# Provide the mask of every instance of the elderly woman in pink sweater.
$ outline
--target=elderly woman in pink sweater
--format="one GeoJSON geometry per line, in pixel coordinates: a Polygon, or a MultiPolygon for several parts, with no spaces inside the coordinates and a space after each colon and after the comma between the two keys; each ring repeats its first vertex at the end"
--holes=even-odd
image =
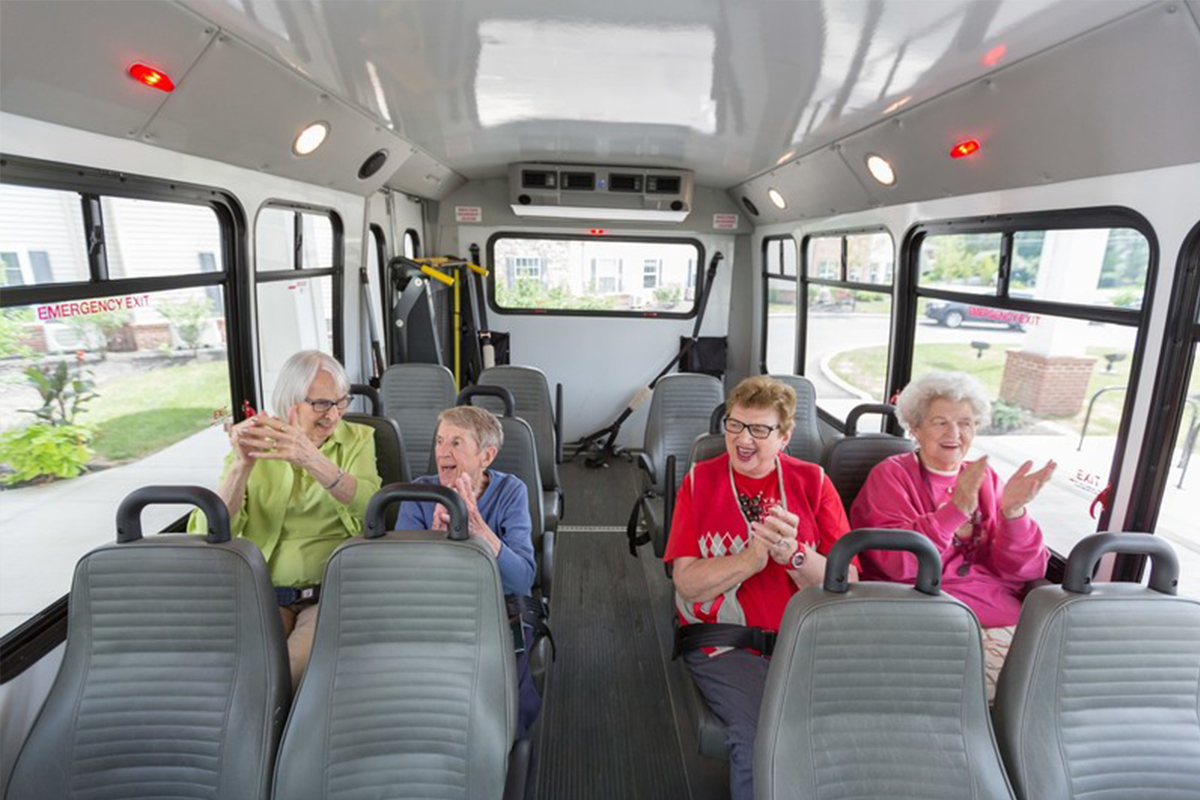
{"type": "MultiPolygon", "coordinates": [[[[890,457],[874,468],[850,509],[851,527],[911,529],[928,537],[940,551],[943,563],[942,588],[974,610],[984,628],[989,658],[989,693],[1019,615],[1025,584],[1044,575],[1049,554],[1038,526],[1025,509],[1054,473],[1054,461],[1035,471],[1030,460],[1021,465],[1007,481],[1002,481],[983,456],[971,462],[966,459],[977,429],[989,423],[990,403],[983,385],[966,373],[934,372],[912,381],[902,392],[897,403],[899,419],[917,442],[917,452],[890,457]]],[[[860,555],[863,579],[913,583],[917,570],[915,555],[896,551],[869,551],[860,555]]]]}

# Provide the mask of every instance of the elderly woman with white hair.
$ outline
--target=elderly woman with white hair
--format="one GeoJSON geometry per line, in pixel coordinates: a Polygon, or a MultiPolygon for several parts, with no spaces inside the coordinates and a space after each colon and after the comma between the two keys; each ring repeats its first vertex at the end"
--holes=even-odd
{"type": "MultiPolygon", "coordinates": [[[[340,419],[349,404],[349,380],[341,364],[325,353],[309,350],[295,353],[282,366],[273,394],[274,415],[259,412],[228,429],[232,448],[217,492],[230,510],[232,533],[254,542],[263,552],[273,582],[288,643],[292,683],[295,688],[307,664],[313,640],[321,582],[327,559],[342,541],[362,531],[367,502],[382,484],[377,472],[372,429],[340,419]]],[[[206,533],[207,522],[202,512],[195,511],[189,521],[189,532],[206,533]]]]}
{"type": "MultiPolygon", "coordinates": [[[[901,421],[917,442],[916,452],[889,457],[874,468],[850,509],[852,526],[912,530],[927,536],[939,550],[943,564],[942,589],[970,606],[986,629],[1004,629],[1017,624],[1026,583],[1044,576],[1049,553],[1038,525],[1025,510],[1052,476],[1056,465],[1052,460],[1035,472],[1032,461],[1025,461],[1006,482],[1001,480],[984,455],[971,462],[966,459],[977,430],[990,421],[990,402],[980,381],[965,373],[933,372],[913,380],[901,393],[896,407],[901,421]]],[[[913,583],[917,570],[915,555],[896,551],[869,551],[860,555],[864,579],[913,583]]],[[[1005,651],[1011,630],[989,637],[989,645],[1005,651]]],[[[990,683],[1004,654],[991,658],[990,683]]]]}

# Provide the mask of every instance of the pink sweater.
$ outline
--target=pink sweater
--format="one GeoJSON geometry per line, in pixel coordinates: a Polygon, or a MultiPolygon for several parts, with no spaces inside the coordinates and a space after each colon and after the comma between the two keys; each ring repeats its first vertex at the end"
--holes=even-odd
{"type": "MultiPolygon", "coordinates": [[[[925,480],[916,453],[891,456],[873,469],[850,509],[851,527],[911,529],[928,537],[939,550],[943,563],[942,588],[971,607],[985,628],[1017,624],[1025,583],[1043,577],[1049,556],[1040,529],[1027,513],[1013,521],[1004,519],[998,506],[1003,484],[990,467],[979,493],[980,530],[978,542],[970,551],[954,543],[954,532],[970,519],[950,501],[945,491],[955,480],[927,472],[925,480]],[[970,563],[966,576],[957,574],[964,562],[970,563]],[[938,495],[936,504],[930,488],[938,495]]],[[[860,555],[864,579],[913,583],[917,572],[916,558],[912,554],[894,551],[868,551],[860,555]]]]}

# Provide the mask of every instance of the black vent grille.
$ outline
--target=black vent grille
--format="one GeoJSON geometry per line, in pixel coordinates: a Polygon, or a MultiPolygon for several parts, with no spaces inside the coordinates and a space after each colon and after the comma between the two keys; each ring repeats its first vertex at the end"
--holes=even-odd
{"type": "Polygon", "coordinates": [[[647,177],[647,194],[679,194],[681,187],[681,179],[677,176],[659,176],[651,175],[647,177]]]}
{"type": "Polygon", "coordinates": [[[609,190],[615,192],[622,192],[641,193],[643,190],[643,180],[644,176],[639,174],[628,174],[612,173],[609,177],[609,190]]]}
{"type": "Polygon", "coordinates": [[[594,191],[596,182],[595,173],[591,172],[564,172],[560,174],[561,182],[561,187],[563,190],[586,191],[594,191]]]}
{"type": "Polygon", "coordinates": [[[534,189],[555,189],[557,186],[557,173],[553,171],[541,170],[522,170],[522,187],[534,189]]]}

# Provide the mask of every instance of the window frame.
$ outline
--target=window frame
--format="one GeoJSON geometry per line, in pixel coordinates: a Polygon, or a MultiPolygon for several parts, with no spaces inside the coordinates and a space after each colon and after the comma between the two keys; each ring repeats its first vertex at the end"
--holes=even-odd
{"type": "MultiPolygon", "coordinates": [[[[885,386],[889,386],[890,369],[895,357],[896,339],[897,294],[899,285],[899,265],[896,253],[896,238],[885,224],[866,226],[807,232],[801,241],[797,266],[798,279],[796,368],[797,374],[805,375],[807,369],[805,344],[808,336],[808,291],[810,285],[825,286],[856,291],[866,291],[889,296],[891,301],[888,348],[888,368],[885,372],[885,386]],[[848,269],[848,253],[847,236],[869,235],[885,233],[892,242],[893,262],[892,281],[891,285],[867,283],[846,280],[848,269]],[[809,277],[809,245],[812,239],[841,238],[840,252],[839,279],[809,277]]],[[[817,405],[818,417],[839,432],[844,432],[846,422],[817,405]]],[[[892,394],[889,388],[887,396],[892,394]]]]}
{"type": "MultiPolygon", "coordinates": [[[[1185,236],[1179,252],[1166,323],[1150,400],[1150,413],[1132,484],[1131,499],[1121,530],[1154,533],[1170,475],[1173,446],[1184,423],[1188,388],[1195,359],[1200,353],[1200,221],[1185,236]]],[[[1114,573],[1115,579],[1140,581],[1147,562],[1145,556],[1123,555],[1118,558],[1114,573]]]]}
{"type": "Polygon", "coordinates": [[[760,374],[768,374],[767,357],[768,352],[769,304],[771,281],[782,282],[790,279],[797,293],[797,319],[793,329],[793,342],[796,353],[793,359],[792,374],[799,374],[800,305],[800,284],[801,264],[799,246],[793,234],[781,234],[764,237],[761,243],[762,311],[762,322],[760,332],[760,349],[759,370],[760,374]],[[796,275],[788,276],[783,272],[782,242],[791,241],[795,256],[796,275]],[[780,262],[780,272],[772,272],[768,270],[768,251],[774,243],[781,243],[780,262]]]}
{"type": "MultiPolygon", "coordinates": [[[[257,320],[258,284],[293,280],[332,277],[332,295],[333,357],[341,363],[345,364],[344,345],[344,290],[344,228],[340,216],[334,209],[271,197],[260,205],[255,216],[255,232],[257,237],[258,217],[267,208],[289,210],[294,213],[293,230],[292,269],[258,271],[256,262],[253,274],[253,297],[256,332],[262,332],[257,320]],[[331,222],[333,253],[331,267],[307,268],[302,267],[303,235],[302,217],[305,213],[327,217],[331,222]]],[[[254,345],[256,363],[261,364],[260,336],[255,336],[254,345]]]]}
{"type": "MultiPolygon", "coordinates": [[[[506,230],[494,233],[487,239],[486,250],[488,274],[486,280],[488,307],[497,314],[505,316],[547,316],[654,319],[693,319],[699,311],[700,293],[702,288],[706,251],[701,241],[693,237],[664,237],[629,235],[605,235],[600,237],[586,234],[538,232],[506,230]],[[685,313],[658,311],[619,310],[605,311],[566,309],[527,309],[501,307],[496,300],[495,244],[499,241],[507,238],[558,241],[578,241],[583,242],[602,241],[650,244],[686,244],[695,248],[696,256],[690,273],[695,275],[696,293],[690,310],[685,313]]],[[[637,278],[639,286],[643,275],[639,268],[637,278]]]]}
{"type": "Polygon", "coordinates": [[[422,257],[420,234],[414,229],[410,227],[405,230],[402,236],[401,243],[401,253],[404,253],[410,237],[413,245],[413,254],[412,259],[418,259],[422,257]]]}
{"type": "MultiPolygon", "coordinates": [[[[1140,375],[1147,344],[1146,328],[1152,310],[1160,252],[1157,235],[1149,221],[1136,211],[1119,205],[924,221],[914,224],[905,233],[895,271],[896,290],[903,302],[893,301],[892,349],[886,387],[889,396],[894,396],[910,381],[915,343],[918,304],[923,297],[993,307],[998,309],[1121,325],[1135,329],[1135,343],[1130,368],[1130,376],[1111,467],[1108,473],[1110,486],[1120,486],[1134,405],[1141,390],[1140,375]],[[1005,259],[1011,259],[1013,234],[1017,232],[1085,229],[1090,228],[1133,228],[1147,239],[1149,255],[1143,301],[1139,309],[1132,309],[1009,297],[1005,259]],[[921,245],[927,236],[944,234],[1002,233],[1000,274],[994,296],[919,287],[920,255],[921,245]]],[[[1095,530],[1109,529],[1112,507],[1103,507],[1095,530]]],[[[1050,575],[1056,575],[1062,567],[1055,563],[1050,575]]],[[[1060,562],[1063,555],[1052,552],[1060,562]]]]}
{"type": "MultiPolygon", "coordinates": [[[[245,398],[257,404],[256,387],[249,359],[249,328],[242,322],[249,318],[249,298],[239,279],[248,263],[247,222],[241,204],[233,194],[220,188],[0,153],[0,183],[79,193],[84,209],[84,237],[95,236],[89,251],[89,276],[87,280],[6,288],[0,295],[0,308],[70,301],[124,294],[143,294],[185,288],[219,286],[223,291],[231,407],[239,420],[242,413],[234,398],[245,398]],[[179,275],[109,279],[100,200],[102,196],[144,199],[211,207],[220,226],[223,270],[179,275]]],[[[0,686],[12,680],[65,641],[69,592],[0,638],[0,686]]]]}

